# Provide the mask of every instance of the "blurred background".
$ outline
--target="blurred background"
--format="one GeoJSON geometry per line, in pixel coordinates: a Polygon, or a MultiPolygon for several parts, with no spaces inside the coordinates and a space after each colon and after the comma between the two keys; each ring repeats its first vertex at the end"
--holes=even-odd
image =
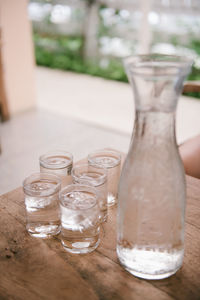
{"type": "MultiPolygon", "coordinates": [[[[115,80],[127,81],[122,64],[122,58],[132,54],[155,52],[159,53],[168,54],[185,55],[191,57],[194,61],[193,70],[188,79],[196,80],[200,79],[200,2],[197,0],[150,0],[148,1],[142,0],[54,0],[50,1],[40,0],[31,0],[28,7],[29,16],[33,26],[33,33],[36,61],[38,65],[95,75],[115,80]]],[[[199,94],[192,94],[198,98],[199,94]]]]}
{"type": "Polygon", "coordinates": [[[106,147],[111,147],[127,153],[134,120],[134,106],[132,93],[123,66],[123,58],[129,55],[153,52],[168,54],[184,55],[193,59],[194,63],[186,85],[180,98],[177,113],[177,140],[179,144],[200,132],[200,0],[50,0],[22,0],[18,1],[6,0],[0,0],[0,105],[1,127],[0,135],[1,145],[0,165],[2,171],[0,175],[0,193],[4,193],[20,185],[23,179],[31,173],[39,170],[38,157],[49,150],[64,149],[73,153],[75,161],[87,155],[90,151],[106,147]]]}

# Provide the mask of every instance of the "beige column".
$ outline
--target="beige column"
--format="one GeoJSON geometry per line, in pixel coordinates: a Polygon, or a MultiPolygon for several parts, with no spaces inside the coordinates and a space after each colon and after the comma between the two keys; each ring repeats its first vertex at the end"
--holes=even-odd
{"type": "Polygon", "coordinates": [[[2,68],[1,70],[4,80],[7,103],[9,112],[11,116],[16,113],[29,109],[35,106],[36,101],[35,97],[34,62],[34,57],[32,37],[31,26],[28,18],[28,14],[27,10],[28,0],[0,0],[0,18],[1,40],[2,68]]]}

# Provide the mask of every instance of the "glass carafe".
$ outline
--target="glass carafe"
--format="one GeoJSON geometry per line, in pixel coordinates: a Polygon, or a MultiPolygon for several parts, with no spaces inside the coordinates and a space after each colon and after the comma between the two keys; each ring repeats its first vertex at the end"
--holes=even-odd
{"type": "Polygon", "coordinates": [[[147,279],[161,279],[171,276],[181,267],[184,253],[184,219],[186,195],[185,188],[185,175],[176,142],[175,129],[175,113],[178,97],[182,90],[183,82],[191,67],[191,62],[182,57],[153,54],[129,57],[125,61],[126,71],[134,92],[136,114],[133,133],[128,154],[123,167],[119,185],[119,192],[117,240],[117,255],[122,265],[131,273],[136,276],[147,279]]]}

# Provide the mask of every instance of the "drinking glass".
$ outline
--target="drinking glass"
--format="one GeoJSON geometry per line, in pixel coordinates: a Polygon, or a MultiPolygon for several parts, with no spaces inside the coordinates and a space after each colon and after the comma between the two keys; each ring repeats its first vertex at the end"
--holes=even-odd
{"type": "Polygon", "coordinates": [[[25,200],[26,214],[26,226],[27,230],[32,236],[36,237],[47,238],[57,234],[60,232],[60,219],[59,204],[58,197],[61,185],[60,178],[52,174],[44,173],[34,173],[25,179],[23,183],[23,187],[25,200]]]}
{"type": "Polygon", "coordinates": [[[90,153],[88,156],[88,161],[89,165],[92,165],[101,168],[106,168],[107,170],[107,206],[112,206],[116,204],[117,202],[118,190],[118,186],[120,174],[121,164],[121,156],[118,152],[114,151],[106,150],[101,150],[90,153]]]}
{"type": "Polygon", "coordinates": [[[61,241],[63,246],[65,250],[71,253],[80,254],[88,253],[94,251],[98,247],[100,240],[99,236],[100,232],[100,209],[98,203],[98,192],[94,187],[85,185],[76,184],[72,184],[67,186],[60,191],[59,197],[60,201],[61,219],[61,241]]]}
{"type": "Polygon", "coordinates": [[[98,168],[94,166],[91,166],[87,164],[80,164],[72,168],[72,178],[74,183],[76,183],[90,185],[94,186],[97,190],[99,194],[99,204],[101,212],[101,220],[102,222],[106,221],[107,217],[107,170],[103,168],[98,168]]]}
{"type": "Polygon", "coordinates": [[[64,185],[71,183],[71,172],[73,164],[73,157],[71,153],[65,151],[59,150],[54,150],[56,151],[51,151],[39,157],[40,168],[40,172],[51,173],[58,175],[61,179],[62,188],[64,185]]]}

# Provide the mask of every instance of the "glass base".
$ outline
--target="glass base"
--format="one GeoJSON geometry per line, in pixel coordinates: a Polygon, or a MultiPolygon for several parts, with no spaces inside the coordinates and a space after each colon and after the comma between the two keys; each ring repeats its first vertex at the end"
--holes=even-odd
{"type": "Polygon", "coordinates": [[[163,279],[168,277],[172,275],[177,272],[177,270],[181,267],[183,258],[184,250],[173,249],[173,251],[161,251],[158,249],[149,250],[145,247],[141,249],[135,247],[131,249],[132,248],[127,248],[117,245],[117,254],[120,262],[126,270],[135,276],[145,279],[154,280],[163,279]]]}
{"type": "Polygon", "coordinates": [[[140,278],[150,280],[158,280],[170,277],[171,276],[177,272],[179,268],[170,272],[165,273],[161,274],[146,274],[138,272],[128,268],[127,267],[123,265],[126,270],[133,275],[140,278]]]}
{"type": "Polygon", "coordinates": [[[34,237],[39,238],[51,238],[51,237],[59,234],[61,229],[60,225],[53,225],[49,224],[47,225],[40,225],[42,226],[34,225],[27,225],[26,227],[29,234],[34,237]]]}
{"type": "Polygon", "coordinates": [[[91,252],[95,250],[98,246],[100,242],[100,239],[98,239],[98,241],[90,247],[91,243],[87,241],[81,242],[75,242],[70,245],[72,247],[69,247],[69,243],[65,244],[67,243],[63,240],[61,240],[62,246],[63,244],[64,250],[65,250],[70,253],[77,254],[86,254],[91,252]]]}

